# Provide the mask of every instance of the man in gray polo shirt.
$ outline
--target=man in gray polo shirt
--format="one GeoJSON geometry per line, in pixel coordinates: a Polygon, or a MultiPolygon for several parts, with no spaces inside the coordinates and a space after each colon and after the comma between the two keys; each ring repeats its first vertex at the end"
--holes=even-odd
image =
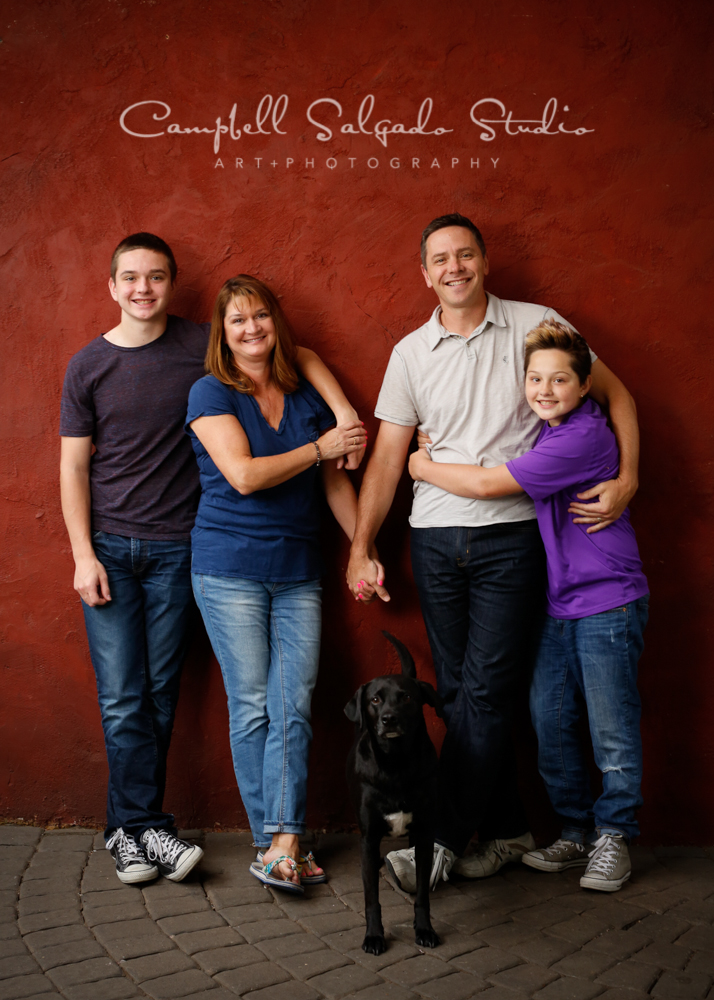
{"type": "MultiPolygon", "coordinates": [[[[486,877],[535,846],[518,792],[511,729],[513,696],[523,679],[528,649],[544,601],[544,556],[532,501],[522,494],[487,502],[455,496],[427,483],[417,482],[410,521],[412,565],[434,661],[439,692],[444,701],[447,730],[440,758],[440,797],[431,885],[453,870],[466,877],[486,877]],[[476,829],[480,844],[474,854],[463,856],[476,829]]],[[[533,304],[501,300],[483,289],[489,265],[482,235],[470,220],[455,213],[435,219],[422,233],[422,274],[440,302],[428,322],[393,348],[375,412],[382,424],[363,481],[347,579],[355,598],[368,604],[375,596],[389,600],[374,540],[392,502],[416,427],[430,438],[432,456],[436,461],[497,466],[530,450],[542,424],[525,401],[523,365],[525,335],[546,317],[565,322],[554,310],[533,304]]],[[[570,511],[593,533],[619,517],[637,488],[638,432],[634,402],[620,380],[594,355],[592,397],[608,409],[621,454],[620,476],[581,495],[570,511]]],[[[388,854],[387,865],[404,891],[416,891],[414,852],[410,849],[388,854]]]]}

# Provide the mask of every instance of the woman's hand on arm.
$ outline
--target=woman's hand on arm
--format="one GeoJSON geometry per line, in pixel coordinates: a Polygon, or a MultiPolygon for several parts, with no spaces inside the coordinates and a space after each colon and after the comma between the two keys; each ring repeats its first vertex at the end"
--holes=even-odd
{"type": "MultiPolygon", "coordinates": [[[[318,456],[315,444],[311,442],[285,453],[271,456],[257,457],[252,456],[248,439],[240,423],[235,416],[227,414],[197,417],[190,426],[219,470],[234,489],[245,495],[283,483],[316,464],[318,456]]],[[[327,431],[317,440],[321,459],[329,460],[364,449],[366,440],[365,430],[359,421],[354,421],[327,431]]]]}
{"type": "Polygon", "coordinates": [[[505,464],[494,468],[486,468],[474,465],[433,462],[425,449],[421,447],[410,456],[409,465],[409,472],[413,479],[430,483],[454,495],[475,499],[489,499],[524,492],[505,464]]]}
{"type": "Polygon", "coordinates": [[[83,438],[61,437],[60,483],[62,512],[69,536],[75,562],[74,589],[88,606],[101,606],[112,600],[106,571],[103,565],[97,558],[92,544],[91,521],[90,467],[92,447],[92,437],[88,436],[83,438]]]}
{"type": "Polygon", "coordinates": [[[590,392],[591,397],[608,412],[620,453],[620,470],[617,478],[600,483],[578,496],[582,503],[572,502],[568,513],[577,514],[573,523],[588,524],[587,533],[594,533],[607,527],[621,516],[638,487],[639,431],[634,400],[619,378],[598,359],[592,366],[592,385],[590,392]],[[597,497],[597,502],[585,502],[597,497]]]}
{"type": "MultiPolygon", "coordinates": [[[[298,347],[296,362],[298,369],[320,394],[334,413],[338,425],[349,424],[359,420],[357,412],[348,400],[337,380],[324,363],[314,351],[303,347],[298,347]]],[[[357,451],[338,458],[337,468],[342,468],[343,464],[349,469],[355,469],[359,466],[365,451],[357,451]]]]}

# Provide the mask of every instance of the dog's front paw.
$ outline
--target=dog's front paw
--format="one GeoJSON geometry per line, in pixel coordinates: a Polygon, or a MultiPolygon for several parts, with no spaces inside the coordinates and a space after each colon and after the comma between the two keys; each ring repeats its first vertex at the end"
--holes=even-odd
{"type": "Polygon", "coordinates": [[[367,934],[363,940],[362,949],[367,953],[375,955],[381,955],[386,949],[386,943],[383,935],[371,935],[367,934]]]}
{"type": "Polygon", "coordinates": [[[434,948],[440,945],[440,940],[436,932],[431,927],[424,929],[415,929],[415,943],[419,946],[423,947],[434,948]]]}

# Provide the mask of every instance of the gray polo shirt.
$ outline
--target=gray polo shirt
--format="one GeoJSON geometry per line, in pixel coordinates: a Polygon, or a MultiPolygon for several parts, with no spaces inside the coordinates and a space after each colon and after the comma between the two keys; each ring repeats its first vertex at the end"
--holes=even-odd
{"type": "MultiPolygon", "coordinates": [[[[380,419],[404,426],[417,426],[429,435],[433,443],[430,456],[436,462],[474,464],[494,468],[531,450],[543,424],[525,400],[523,363],[525,336],[545,318],[567,323],[556,311],[539,305],[500,299],[490,293],[484,322],[468,337],[450,333],[440,323],[441,310],[438,306],[427,323],[400,341],[392,351],[374,414],[380,419]]],[[[459,497],[425,482],[415,482],[410,524],[414,527],[478,526],[535,519],[534,503],[524,493],[487,501],[459,497]]]]}

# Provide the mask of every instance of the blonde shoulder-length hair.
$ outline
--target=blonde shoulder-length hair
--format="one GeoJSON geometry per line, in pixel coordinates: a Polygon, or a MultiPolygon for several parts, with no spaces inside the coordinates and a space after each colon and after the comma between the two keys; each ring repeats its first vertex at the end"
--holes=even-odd
{"type": "Polygon", "coordinates": [[[251,275],[241,274],[226,281],[219,292],[214,307],[204,369],[223,383],[243,393],[254,394],[255,384],[252,378],[239,367],[224,337],[224,322],[227,309],[230,303],[239,298],[251,298],[260,300],[270,313],[276,332],[276,342],[273,354],[271,378],[274,384],[284,393],[294,392],[298,386],[298,377],[295,365],[297,350],[291,328],[277,297],[265,283],[251,275]]]}

